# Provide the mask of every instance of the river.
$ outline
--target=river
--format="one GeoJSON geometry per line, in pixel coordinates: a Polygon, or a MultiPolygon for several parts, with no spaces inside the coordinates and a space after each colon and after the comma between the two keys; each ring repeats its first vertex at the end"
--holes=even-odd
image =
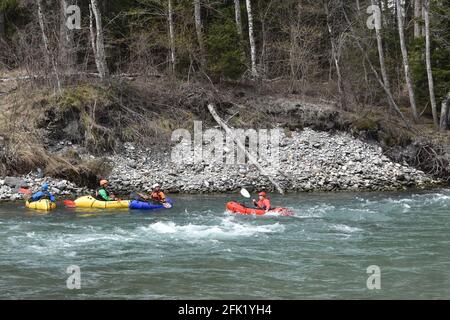
{"type": "Polygon", "coordinates": [[[226,212],[224,208],[228,199],[244,200],[238,195],[174,195],[174,209],[156,212],[92,211],[59,208],[47,215],[40,215],[25,208],[22,203],[0,204],[0,299],[360,299],[450,299],[450,189],[393,193],[314,193],[290,194],[282,198],[273,194],[271,203],[292,208],[296,215],[292,217],[270,216],[235,216],[226,212]],[[72,265],[80,266],[81,289],[69,290],[66,284],[67,268],[72,265]],[[380,271],[380,289],[369,290],[367,286],[367,267],[377,265],[380,271]]]}

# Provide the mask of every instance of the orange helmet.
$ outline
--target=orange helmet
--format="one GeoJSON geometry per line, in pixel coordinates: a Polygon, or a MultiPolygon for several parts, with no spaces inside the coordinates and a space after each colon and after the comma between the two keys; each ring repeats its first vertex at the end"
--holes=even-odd
{"type": "Polygon", "coordinates": [[[261,192],[257,195],[261,196],[266,197],[266,192],[262,191],[264,192],[261,192]]]}
{"type": "Polygon", "coordinates": [[[100,180],[100,186],[102,186],[108,183],[109,182],[105,179],[101,179],[103,180],[100,180]]]}

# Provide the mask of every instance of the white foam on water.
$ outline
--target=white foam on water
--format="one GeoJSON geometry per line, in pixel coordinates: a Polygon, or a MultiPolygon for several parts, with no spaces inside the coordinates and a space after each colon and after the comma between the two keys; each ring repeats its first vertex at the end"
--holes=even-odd
{"type": "Polygon", "coordinates": [[[363,231],[362,229],[354,227],[352,227],[342,224],[335,224],[331,226],[331,229],[342,232],[347,233],[351,233],[363,231]]]}
{"type": "Polygon", "coordinates": [[[172,235],[178,238],[199,239],[221,239],[252,236],[260,234],[278,233],[284,231],[286,228],[278,223],[267,225],[254,225],[234,222],[233,219],[224,218],[219,225],[190,224],[184,225],[179,225],[171,221],[169,222],[157,222],[145,227],[139,227],[141,231],[155,233],[162,235],[172,235]]]}

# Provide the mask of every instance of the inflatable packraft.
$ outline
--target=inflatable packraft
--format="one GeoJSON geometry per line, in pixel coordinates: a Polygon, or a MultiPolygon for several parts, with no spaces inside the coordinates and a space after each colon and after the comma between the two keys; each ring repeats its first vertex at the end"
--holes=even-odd
{"type": "Polygon", "coordinates": [[[49,211],[56,208],[56,203],[52,202],[48,199],[43,199],[36,201],[32,202],[26,201],[25,205],[26,205],[27,208],[38,210],[42,210],[49,211]]]}
{"type": "Polygon", "coordinates": [[[91,196],[84,196],[79,198],[74,201],[76,207],[83,208],[87,208],[110,209],[125,209],[129,208],[130,201],[128,200],[112,201],[102,201],[98,200],[91,196]]]}
{"type": "MultiPolygon", "coordinates": [[[[262,215],[267,214],[265,210],[253,208],[249,208],[237,202],[231,201],[233,202],[228,202],[226,206],[227,210],[233,213],[241,214],[246,215],[262,215]]],[[[293,215],[293,212],[286,208],[277,207],[272,209],[267,212],[270,213],[274,213],[279,214],[285,216],[289,216],[293,215]]]]}
{"type": "MultiPolygon", "coordinates": [[[[134,201],[131,201],[129,207],[130,209],[149,210],[169,209],[171,208],[167,208],[162,204],[154,204],[150,202],[140,201],[136,200],[132,200],[134,201]]],[[[170,198],[166,198],[166,202],[173,206],[173,202],[170,198]]]]}

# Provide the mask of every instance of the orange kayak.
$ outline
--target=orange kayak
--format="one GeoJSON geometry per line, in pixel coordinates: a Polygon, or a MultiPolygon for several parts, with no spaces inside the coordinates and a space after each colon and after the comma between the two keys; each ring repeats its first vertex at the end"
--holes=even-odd
{"type": "MultiPolygon", "coordinates": [[[[227,210],[233,213],[247,215],[265,215],[266,211],[261,209],[249,208],[237,202],[231,201],[233,202],[228,202],[226,206],[227,210]]],[[[274,213],[279,214],[285,216],[292,216],[293,212],[286,208],[277,207],[270,210],[267,213],[274,213]]]]}

